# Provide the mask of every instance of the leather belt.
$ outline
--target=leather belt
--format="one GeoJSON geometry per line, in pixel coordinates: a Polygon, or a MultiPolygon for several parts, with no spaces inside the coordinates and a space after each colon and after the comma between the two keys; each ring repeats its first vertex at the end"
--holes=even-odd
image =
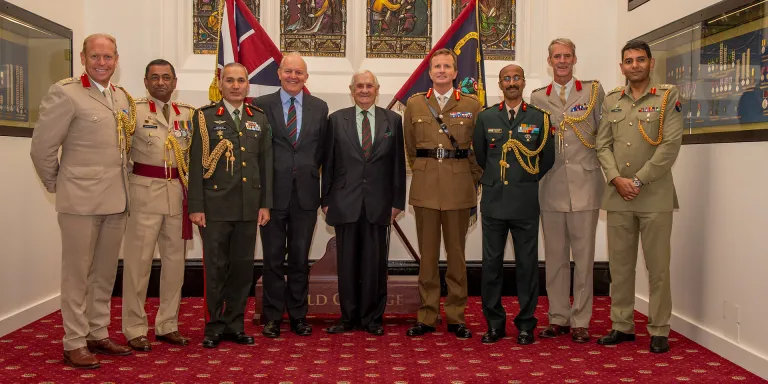
{"type": "Polygon", "coordinates": [[[171,179],[178,179],[179,177],[178,168],[168,168],[157,166],[150,165],[134,162],[133,171],[135,175],[152,178],[171,179]]]}
{"type": "Polygon", "coordinates": [[[433,149],[416,149],[416,157],[426,157],[438,159],[453,158],[457,159],[461,159],[468,158],[469,153],[469,149],[448,150],[444,148],[437,148],[433,149]]]}

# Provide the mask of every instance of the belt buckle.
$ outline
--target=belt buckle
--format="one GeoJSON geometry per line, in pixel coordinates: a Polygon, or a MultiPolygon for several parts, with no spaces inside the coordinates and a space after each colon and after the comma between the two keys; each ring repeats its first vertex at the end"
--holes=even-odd
{"type": "Polygon", "coordinates": [[[438,162],[442,163],[442,159],[444,159],[446,154],[446,152],[445,148],[439,147],[440,148],[436,148],[436,157],[438,160],[438,162]]]}

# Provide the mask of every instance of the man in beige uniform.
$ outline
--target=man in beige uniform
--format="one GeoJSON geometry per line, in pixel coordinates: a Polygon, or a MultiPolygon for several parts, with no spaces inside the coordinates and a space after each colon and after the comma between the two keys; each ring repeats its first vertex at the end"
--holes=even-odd
{"type": "Polygon", "coordinates": [[[133,163],[133,170],[129,176],[131,205],[131,213],[128,218],[123,251],[124,258],[122,328],[130,347],[139,351],[151,351],[151,345],[147,338],[148,328],[147,316],[144,308],[155,246],[159,245],[162,266],[160,280],[160,304],[155,320],[155,339],[175,345],[187,345],[189,341],[178,332],[178,317],[184,273],[185,241],[192,238],[191,224],[183,231],[183,223],[188,216],[183,210],[187,173],[186,157],[191,137],[191,120],[194,109],[191,105],[169,101],[177,83],[174,67],[165,60],[157,59],[146,65],[144,83],[151,97],[137,98],[137,116],[135,132],[132,141],[131,159],[133,163]]]}
{"type": "Polygon", "coordinates": [[[417,324],[407,331],[407,336],[418,336],[434,331],[439,313],[440,289],[440,280],[438,267],[441,227],[447,255],[448,268],[445,276],[448,292],[444,307],[448,323],[448,331],[460,338],[471,338],[471,332],[465,325],[464,311],[467,299],[467,286],[465,256],[466,233],[469,225],[470,209],[478,204],[475,186],[483,173],[470,149],[476,115],[483,109],[476,96],[462,93],[452,87],[457,74],[457,56],[449,49],[441,49],[434,52],[430,60],[429,74],[434,86],[426,93],[417,93],[408,100],[404,116],[404,131],[406,151],[413,172],[408,203],[414,206],[417,229],[417,237],[421,261],[419,272],[419,288],[421,303],[417,316],[417,324]],[[448,128],[447,134],[440,127],[437,118],[442,120],[448,128]]]}
{"type": "Polygon", "coordinates": [[[593,290],[593,269],[597,221],[604,185],[604,180],[595,149],[595,137],[600,119],[603,100],[605,95],[602,86],[596,81],[580,81],[573,76],[573,66],[577,61],[574,43],[568,39],[560,38],[552,41],[548,49],[549,55],[547,60],[553,71],[554,77],[551,85],[532,91],[531,103],[551,112],[552,123],[556,130],[556,153],[554,166],[540,182],[539,196],[545,245],[545,256],[549,310],[549,326],[538,334],[543,338],[552,338],[572,331],[572,340],[581,344],[590,340],[588,329],[592,312],[593,290]],[[570,263],[571,253],[575,264],[573,283],[573,306],[569,298],[571,283],[570,263]]]}
{"type": "Polygon", "coordinates": [[[638,241],[642,236],[643,252],[649,277],[650,296],[647,329],[651,336],[650,351],[656,354],[669,351],[668,337],[672,303],[671,298],[669,269],[673,210],[679,208],[671,168],[680,150],[683,128],[678,89],[671,85],[652,85],[649,75],[655,64],[649,46],[642,41],[631,41],[622,48],[621,69],[629,83],[626,87],[618,87],[607,94],[603,107],[603,115],[597,137],[597,153],[608,182],[602,206],[607,212],[607,227],[611,284],[611,309],[612,331],[597,341],[604,346],[635,340],[633,317],[638,241]]]}
{"type": "Polygon", "coordinates": [[[62,255],[61,309],[65,334],[63,341],[65,363],[76,368],[99,368],[99,361],[92,353],[115,355],[131,354],[130,348],[116,344],[108,336],[108,326],[110,322],[110,301],[117,269],[120,246],[125,227],[128,204],[126,167],[128,147],[127,135],[132,131],[135,117],[135,106],[131,97],[123,88],[111,83],[110,79],[118,62],[116,40],[107,34],[96,34],[85,38],[80,56],[86,71],[78,78],[69,78],[52,85],[41,103],[39,119],[34,130],[31,146],[31,157],[37,173],[48,192],[56,194],[56,208],[61,231],[62,255]],[[60,147],[62,152],[60,161],[58,155],[60,147]]]}

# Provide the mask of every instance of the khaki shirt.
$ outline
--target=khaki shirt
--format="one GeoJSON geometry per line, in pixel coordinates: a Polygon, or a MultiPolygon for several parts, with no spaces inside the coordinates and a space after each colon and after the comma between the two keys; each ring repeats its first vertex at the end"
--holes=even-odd
{"type": "Polygon", "coordinates": [[[608,211],[662,212],[678,209],[678,202],[671,169],[678,155],[682,141],[683,123],[678,90],[675,86],[666,84],[658,85],[650,84],[647,90],[636,100],[632,98],[629,86],[616,88],[607,94],[603,106],[603,115],[597,137],[597,154],[606,176],[605,192],[602,208],[608,211]],[[619,176],[631,179],[636,176],[643,184],[637,197],[630,201],[626,201],[620,196],[610,181],[619,176]],[[645,132],[646,138],[641,132],[641,128],[645,132]]]}

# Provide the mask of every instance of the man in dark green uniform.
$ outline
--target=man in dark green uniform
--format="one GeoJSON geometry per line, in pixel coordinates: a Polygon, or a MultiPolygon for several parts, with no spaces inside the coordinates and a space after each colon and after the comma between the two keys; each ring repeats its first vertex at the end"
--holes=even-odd
{"type": "Polygon", "coordinates": [[[513,322],[519,331],[517,342],[524,345],[533,343],[537,321],[534,315],[538,297],[538,245],[539,219],[538,182],[553,165],[555,154],[554,142],[548,113],[522,100],[522,93],[525,86],[524,70],[520,67],[510,63],[499,72],[499,86],[504,95],[504,101],[486,109],[478,115],[474,132],[473,145],[478,163],[484,172],[480,182],[482,186],[481,213],[483,241],[482,266],[482,308],[489,329],[482,339],[482,343],[493,343],[505,337],[506,315],[501,303],[503,258],[508,232],[512,234],[514,245],[518,297],[521,309],[513,322]]]}
{"type": "Polygon", "coordinates": [[[254,337],[244,334],[244,312],[253,276],[253,265],[257,228],[268,223],[273,199],[272,192],[273,156],[272,151],[271,130],[266,117],[261,110],[244,102],[249,90],[247,70],[240,63],[226,64],[221,73],[219,87],[223,96],[223,101],[202,108],[195,112],[189,164],[189,214],[191,221],[200,227],[203,245],[205,275],[206,315],[205,335],[202,345],[206,348],[216,348],[222,339],[234,341],[240,344],[254,344],[254,337]]]}

